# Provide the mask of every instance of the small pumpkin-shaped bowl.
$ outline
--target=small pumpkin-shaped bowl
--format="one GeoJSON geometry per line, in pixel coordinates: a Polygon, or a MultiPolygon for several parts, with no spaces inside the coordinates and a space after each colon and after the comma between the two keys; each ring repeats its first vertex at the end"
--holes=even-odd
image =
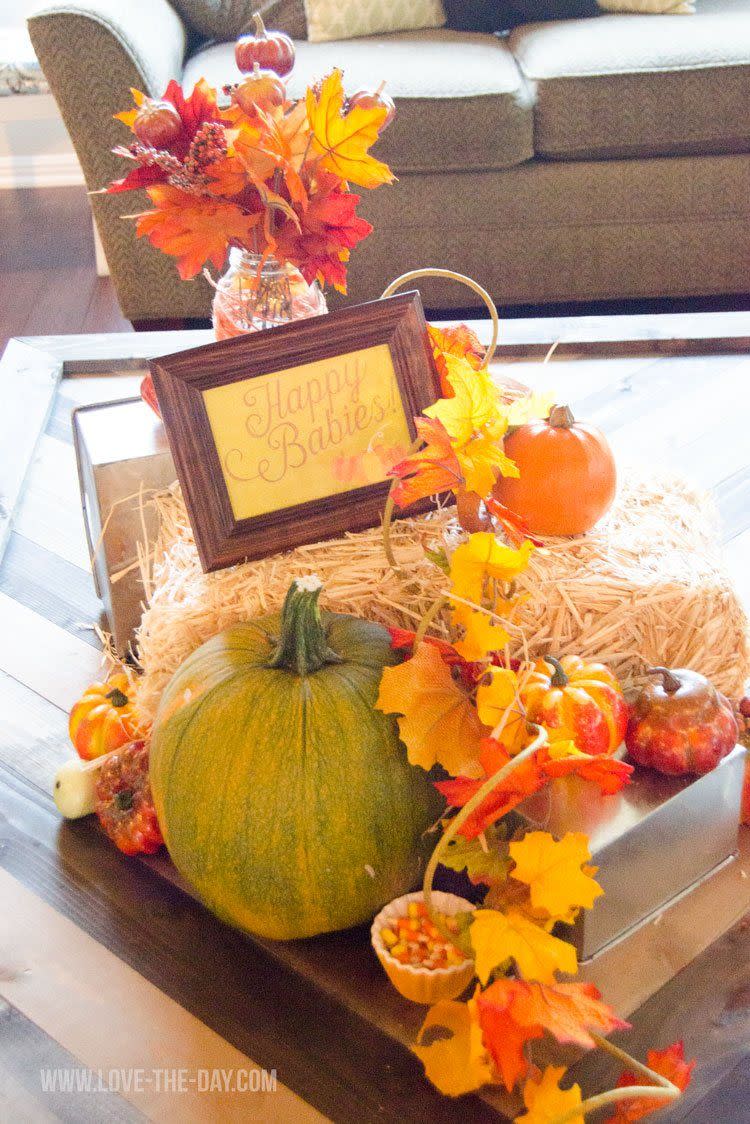
{"type": "MultiPolygon", "coordinates": [[[[371,929],[371,940],[375,953],[394,987],[402,995],[413,1002],[428,1005],[444,1000],[455,998],[465,990],[474,976],[474,962],[470,957],[458,964],[439,968],[429,968],[402,963],[389,952],[381,936],[382,929],[391,927],[397,920],[407,916],[409,903],[425,901],[421,890],[396,898],[383,908],[374,919],[371,929]]],[[[431,897],[432,903],[438,912],[450,916],[474,909],[470,902],[456,895],[433,890],[431,897]]]]}

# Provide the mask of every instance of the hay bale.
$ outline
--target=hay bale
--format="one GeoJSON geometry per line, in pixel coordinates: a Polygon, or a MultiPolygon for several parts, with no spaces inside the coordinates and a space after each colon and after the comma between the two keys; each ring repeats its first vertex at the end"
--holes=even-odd
{"type": "MultiPolygon", "coordinates": [[[[650,663],[692,667],[708,675],[726,694],[739,694],[750,671],[746,615],[722,564],[713,509],[709,499],[677,478],[643,479],[628,475],[609,518],[591,533],[573,540],[547,539],[517,584],[530,595],[513,620],[511,654],[516,656],[573,653],[608,662],[628,684],[650,663]]],[[[152,715],[165,684],[184,658],[205,640],[227,626],[279,607],[291,579],[315,571],[325,581],[325,606],[395,626],[413,628],[447,586],[443,573],[425,558],[424,548],[442,544],[450,552],[461,538],[450,509],[394,524],[393,548],[404,572],[397,574],[387,565],[378,528],[208,574],[202,573],[179,488],[156,496],[162,526],[147,581],[148,604],[137,639],[142,669],[138,701],[145,714],[152,715]]],[[[434,626],[447,635],[445,615],[434,626]]]]}

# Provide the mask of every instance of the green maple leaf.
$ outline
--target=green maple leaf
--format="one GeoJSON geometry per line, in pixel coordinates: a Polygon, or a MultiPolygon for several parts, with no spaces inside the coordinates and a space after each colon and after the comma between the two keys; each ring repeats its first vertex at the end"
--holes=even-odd
{"type": "Polygon", "coordinates": [[[440,859],[442,865],[458,872],[465,871],[472,883],[490,886],[506,881],[511,864],[504,832],[498,825],[485,833],[486,851],[482,846],[480,839],[457,839],[448,844],[440,859]]]}

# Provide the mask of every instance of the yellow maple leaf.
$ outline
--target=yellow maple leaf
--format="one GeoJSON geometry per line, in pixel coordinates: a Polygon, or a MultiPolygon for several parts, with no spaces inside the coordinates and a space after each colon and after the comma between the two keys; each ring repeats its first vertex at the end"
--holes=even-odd
{"type": "Polygon", "coordinates": [[[536,391],[515,400],[502,408],[508,425],[514,427],[526,424],[532,420],[546,418],[556,400],[554,392],[548,391],[542,392],[536,391]]]}
{"type": "Polygon", "coordinates": [[[474,1091],[493,1080],[493,1073],[482,1040],[482,1031],[470,1005],[454,1001],[441,1001],[430,1009],[418,1037],[418,1044],[412,1049],[424,1065],[426,1077],[444,1094],[453,1097],[474,1091]],[[422,1044],[426,1039],[430,1044],[422,1044]]]}
{"type": "Polygon", "coordinates": [[[477,910],[469,931],[474,952],[476,973],[482,984],[486,983],[493,970],[512,958],[522,978],[545,983],[554,983],[556,970],[573,976],[577,969],[577,956],[573,945],[558,939],[516,909],[509,909],[507,913],[490,910],[477,910]]]}
{"type": "Polygon", "coordinates": [[[454,393],[453,397],[440,399],[424,411],[426,415],[438,419],[442,422],[456,447],[463,446],[482,428],[497,419],[499,392],[486,369],[476,371],[465,357],[445,354],[444,359],[447,370],[447,380],[454,393]]]}
{"type": "Polygon", "coordinates": [[[454,680],[438,649],[431,644],[421,643],[416,648],[413,656],[402,664],[384,669],[376,708],[385,712],[402,715],[398,720],[400,735],[407,749],[409,763],[428,770],[437,763],[453,776],[479,777],[482,771],[479,761],[480,742],[487,733],[470,699],[454,680]]]}
{"type": "Polygon", "coordinates": [[[516,673],[507,668],[493,667],[489,669],[489,677],[484,680],[477,690],[476,703],[480,720],[494,731],[502,724],[502,729],[494,735],[510,754],[515,754],[522,748],[527,736],[527,727],[525,713],[518,696],[518,679],[516,673]]]}
{"type": "Polygon", "coordinates": [[[526,539],[518,549],[504,545],[492,532],[475,532],[454,551],[451,558],[450,571],[453,593],[475,603],[480,603],[483,595],[485,578],[507,582],[511,581],[526,569],[533,544],[526,539]]]}
{"type": "Polygon", "coordinates": [[[483,500],[490,495],[496,483],[498,474],[508,477],[518,477],[520,474],[515,462],[506,456],[499,441],[486,432],[487,426],[483,431],[462,446],[456,449],[456,454],[464,476],[466,490],[477,493],[483,500]]]}
{"type": "Polygon", "coordinates": [[[503,649],[509,639],[508,634],[485,613],[469,609],[460,605],[460,611],[454,612],[454,623],[459,623],[464,629],[464,636],[455,642],[454,647],[466,661],[479,661],[485,659],[489,654],[503,649]]]}
{"type": "Polygon", "coordinates": [[[591,858],[586,834],[569,832],[558,842],[548,832],[534,831],[526,834],[522,840],[510,844],[510,855],[515,864],[510,877],[529,885],[532,907],[544,910],[552,916],[567,916],[572,909],[579,907],[590,909],[603,891],[596,881],[583,869],[591,858]]]}
{"type": "Polygon", "coordinates": [[[122,121],[125,124],[132,130],[137,116],[138,110],[146,99],[146,95],[140,91],[131,87],[130,91],[134,101],[136,108],[113,115],[114,119],[122,121]]]}
{"type": "MultiPolygon", "coordinates": [[[[527,1112],[516,1118],[514,1124],[547,1124],[582,1104],[581,1088],[576,1084],[563,1091],[558,1085],[565,1072],[565,1067],[548,1066],[539,1079],[529,1078],[524,1086],[523,1097],[527,1112]]],[[[583,1113],[570,1117],[570,1124],[584,1124],[583,1113]]]]}
{"type": "Polygon", "coordinates": [[[356,106],[344,114],[344,95],[341,70],[335,69],[323,80],[318,94],[311,88],[307,90],[306,101],[307,116],[312,135],[312,149],[320,155],[321,166],[342,179],[366,188],[374,188],[395,178],[388,166],[369,155],[368,150],[377,139],[387,116],[387,108],[367,108],[356,106]]]}

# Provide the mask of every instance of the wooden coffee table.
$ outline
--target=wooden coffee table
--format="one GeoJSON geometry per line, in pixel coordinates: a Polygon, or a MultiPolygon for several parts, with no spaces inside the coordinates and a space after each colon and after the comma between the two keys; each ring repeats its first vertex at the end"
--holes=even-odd
{"type": "MultiPolygon", "coordinates": [[[[100,645],[92,626],[101,616],[89,570],[70,428],[71,407],[135,394],[148,357],[209,341],[210,333],[189,332],[12,340],[0,369],[0,550],[0,720],[0,1118],[11,1120],[309,1120],[421,1122],[498,1120],[508,1104],[494,1095],[449,1101],[430,1088],[408,1048],[424,1012],[393,993],[369,949],[365,930],[281,946],[246,938],[222,926],[172,882],[165,860],[129,861],[104,842],[94,822],[61,823],[49,794],[55,769],[70,754],[65,721],[71,703],[100,669],[100,645]],[[52,1072],[79,1072],[70,1091],[43,1089],[52,1072]],[[225,1073],[229,1091],[204,1090],[215,1070],[225,1073]],[[262,1087],[257,1067],[276,1072],[276,1091],[262,1087]]],[[[582,415],[606,428],[619,459],[676,468],[716,491],[730,569],[750,604],[750,315],[708,315],[520,321],[505,324],[497,363],[520,381],[556,388],[582,415]],[[551,344],[560,339],[551,367],[540,366],[551,344]]],[[[739,1124],[750,1119],[750,926],[740,918],[750,909],[750,879],[738,878],[721,915],[705,901],[660,938],[652,932],[625,962],[612,963],[607,995],[634,1009],[627,1048],[638,1055],[682,1037],[699,1064],[689,1094],[659,1118],[700,1124],[739,1124]],[[701,926],[709,948],[685,964],[701,926]],[[644,1003],[655,981],[668,981],[644,1003]]],[[[581,1060],[575,1076],[588,1088],[600,1088],[614,1077],[607,1058],[581,1060]]],[[[750,831],[741,840],[750,864],[750,831]]]]}

